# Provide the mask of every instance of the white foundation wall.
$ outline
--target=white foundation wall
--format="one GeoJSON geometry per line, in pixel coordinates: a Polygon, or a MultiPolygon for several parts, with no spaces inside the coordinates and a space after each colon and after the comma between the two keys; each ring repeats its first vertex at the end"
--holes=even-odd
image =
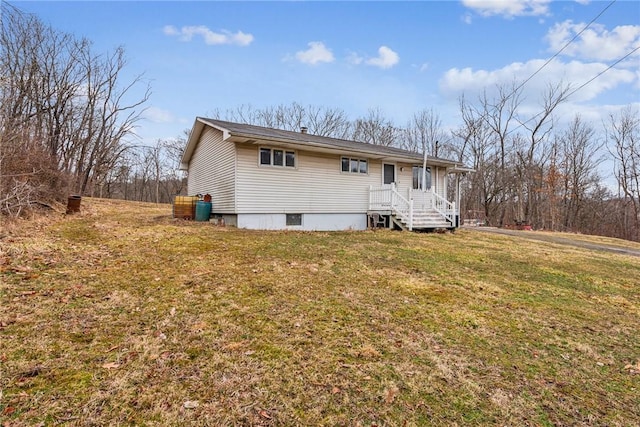
{"type": "Polygon", "coordinates": [[[274,213],[276,214],[237,214],[237,228],[264,230],[291,230],[314,231],[333,231],[356,230],[365,230],[367,227],[367,215],[363,213],[342,213],[338,214],[324,213],[312,213],[302,214],[302,226],[286,226],[286,214],[274,213]]]}

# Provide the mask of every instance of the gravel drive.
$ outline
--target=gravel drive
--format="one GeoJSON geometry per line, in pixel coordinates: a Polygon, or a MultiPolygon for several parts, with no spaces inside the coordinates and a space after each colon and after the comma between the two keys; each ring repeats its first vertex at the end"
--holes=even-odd
{"type": "Polygon", "coordinates": [[[636,249],[603,243],[588,242],[578,239],[573,239],[565,234],[558,236],[551,235],[547,233],[539,233],[535,231],[526,231],[514,230],[492,227],[463,227],[464,229],[512,236],[541,241],[572,246],[587,249],[611,252],[615,253],[640,257],[640,249],[636,249]]]}

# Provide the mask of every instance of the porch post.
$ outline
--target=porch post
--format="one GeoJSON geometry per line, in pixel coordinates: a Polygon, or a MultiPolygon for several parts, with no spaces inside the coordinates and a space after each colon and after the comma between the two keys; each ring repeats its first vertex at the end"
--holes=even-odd
{"type": "Polygon", "coordinates": [[[409,201],[409,220],[408,225],[409,231],[412,231],[413,225],[413,201],[412,197],[409,201]]]}
{"type": "Polygon", "coordinates": [[[427,157],[427,153],[426,146],[423,142],[423,153],[424,155],[423,159],[422,180],[422,191],[425,192],[426,190],[426,175],[427,157]]]}
{"type": "Polygon", "coordinates": [[[460,225],[460,214],[459,210],[460,202],[460,174],[456,172],[456,201],[454,207],[454,216],[455,214],[457,219],[456,224],[458,228],[460,225]]]}

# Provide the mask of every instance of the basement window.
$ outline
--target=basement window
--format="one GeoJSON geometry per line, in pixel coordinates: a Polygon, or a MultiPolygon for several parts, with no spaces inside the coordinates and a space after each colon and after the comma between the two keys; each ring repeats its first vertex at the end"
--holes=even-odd
{"type": "Polygon", "coordinates": [[[302,214],[286,214],[286,225],[289,226],[301,226],[302,224],[302,214]]]}

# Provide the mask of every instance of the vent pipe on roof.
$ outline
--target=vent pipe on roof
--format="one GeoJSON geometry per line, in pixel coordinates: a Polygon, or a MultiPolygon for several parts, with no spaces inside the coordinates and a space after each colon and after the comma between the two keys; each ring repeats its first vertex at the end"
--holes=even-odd
{"type": "Polygon", "coordinates": [[[300,132],[304,134],[306,134],[308,132],[308,128],[304,126],[303,125],[300,129],[300,132]]]}

